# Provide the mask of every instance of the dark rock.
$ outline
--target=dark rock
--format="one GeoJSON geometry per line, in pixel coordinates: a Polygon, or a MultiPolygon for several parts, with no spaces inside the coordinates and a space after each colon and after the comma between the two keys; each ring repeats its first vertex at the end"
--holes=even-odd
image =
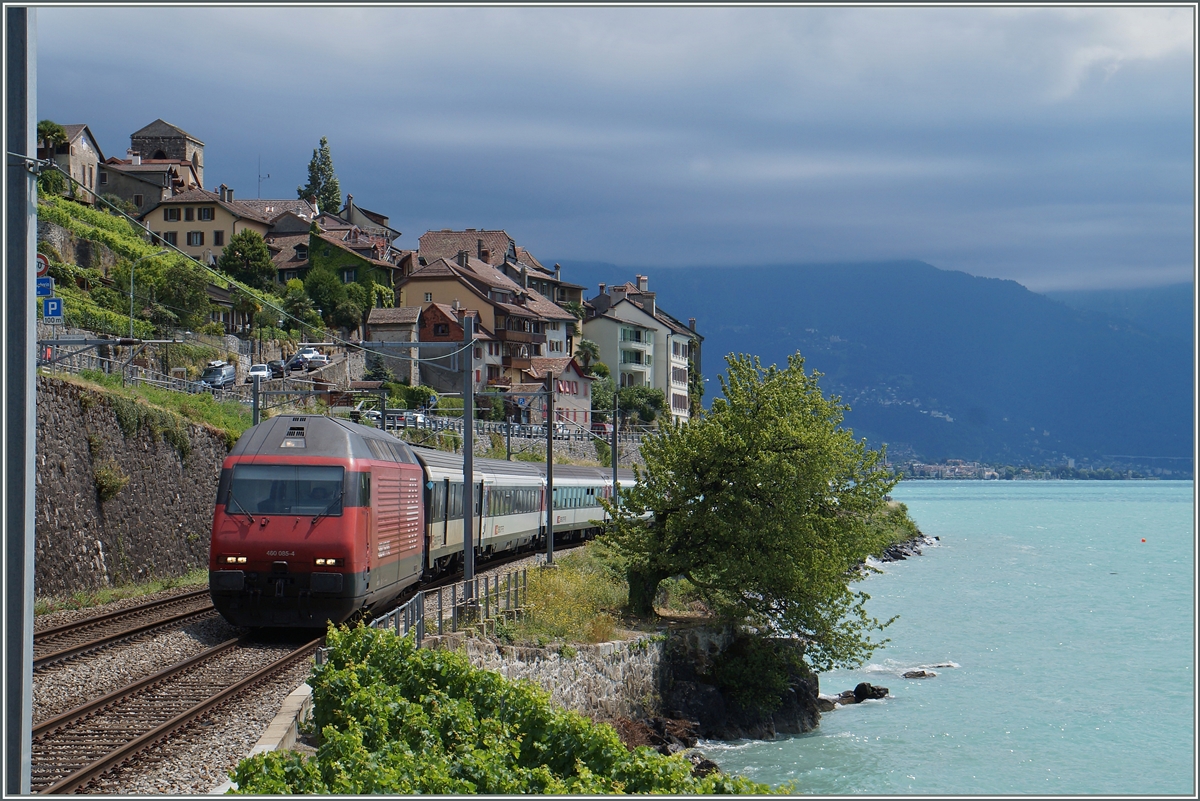
{"type": "Polygon", "coordinates": [[[670,710],[673,717],[698,721],[701,732],[706,732],[719,725],[726,719],[728,712],[724,697],[715,686],[692,681],[676,681],[665,699],[665,708],[670,710]]]}
{"type": "Polygon", "coordinates": [[[702,778],[720,770],[718,765],[697,752],[690,755],[689,760],[693,763],[692,775],[698,778],[702,778]]]}
{"type": "Polygon", "coordinates": [[[866,682],[862,682],[856,686],[853,692],[853,696],[859,701],[870,699],[882,699],[888,695],[888,688],[884,687],[877,687],[866,682]]]}
{"type": "Polygon", "coordinates": [[[921,670],[913,670],[904,673],[902,678],[914,679],[935,677],[937,674],[931,671],[921,670]]]}
{"type": "Polygon", "coordinates": [[[817,705],[820,712],[828,712],[832,711],[836,708],[837,702],[832,698],[828,696],[818,696],[817,705]]]}
{"type": "Polygon", "coordinates": [[[855,695],[854,689],[841,692],[837,697],[838,699],[837,703],[843,705],[859,703],[861,699],[855,695]]]}

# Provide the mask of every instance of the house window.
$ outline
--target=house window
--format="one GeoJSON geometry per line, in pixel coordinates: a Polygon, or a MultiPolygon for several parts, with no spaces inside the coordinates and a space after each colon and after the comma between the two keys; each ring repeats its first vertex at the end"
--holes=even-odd
{"type": "Polygon", "coordinates": [[[106,171],[101,170],[99,174],[100,176],[100,185],[107,185],[108,181],[108,175],[106,171]]]}
{"type": "Polygon", "coordinates": [[[136,207],[140,207],[144,204],[144,196],[141,194],[135,194],[133,197],[133,201],[136,207]]]}
{"type": "Polygon", "coordinates": [[[164,211],[164,221],[180,221],[181,217],[179,208],[166,208],[164,211]]]}
{"type": "Polygon", "coordinates": [[[424,293],[424,302],[428,303],[433,301],[432,300],[432,293],[424,293]]]}
{"type": "Polygon", "coordinates": [[[308,246],[303,244],[295,246],[295,253],[297,258],[305,260],[308,258],[308,246]]]}
{"type": "Polygon", "coordinates": [[[224,246],[224,230],[218,230],[213,232],[213,242],[214,246],[224,246]]]}
{"type": "Polygon", "coordinates": [[[342,282],[347,284],[356,281],[357,270],[353,268],[342,270],[342,282]]]}
{"type": "Polygon", "coordinates": [[[204,242],[204,232],[187,232],[187,242],[188,246],[196,247],[197,246],[203,246],[204,242]]]}
{"type": "Polygon", "coordinates": [[[173,231],[167,231],[169,232],[164,232],[162,236],[165,243],[172,246],[177,246],[177,232],[173,231]]]}
{"type": "Polygon", "coordinates": [[[435,336],[445,336],[449,335],[449,325],[446,323],[435,323],[433,326],[433,332],[435,336]]]}
{"type": "Polygon", "coordinates": [[[184,221],[194,221],[194,208],[190,207],[186,207],[184,211],[184,221]]]}
{"type": "Polygon", "coordinates": [[[284,283],[297,278],[297,270],[288,270],[283,272],[283,279],[284,283]]]}
{"type": "Polygon", "coordinates": [[[214,209],[210,207],[203,207],[198,209],[198,220],[203,221],[210,221],[214,220],[214,209]]]}

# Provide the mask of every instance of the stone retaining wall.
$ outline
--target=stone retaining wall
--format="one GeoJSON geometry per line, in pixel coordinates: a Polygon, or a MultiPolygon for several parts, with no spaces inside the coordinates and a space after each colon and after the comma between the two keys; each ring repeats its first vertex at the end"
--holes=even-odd
{"type": "Polygon", "coordinates": [[[212,514],[220,466],[229,449],[223,433],[182,421],[190,447],[186,456],[160,434],[156,437],[147,426],[127,437],[118,422],[116,410],[104,393],[46,376],[37,377],[36,513],[35,592],[41,598],[154,577],[178,576],[207,564],[212,514]],[[117,475],[129,480],[109,501],[100,501],[94,470],[106,465],[117,475]]]}
{"type": "Polygon", "coordinates": [[[487,640],[448,635],[428,639],[433,647],[464,648],[473,666],[498,672],[509,680],[529,680],[550,692],[553,703],[600,720],[614,720],[618,718],[640,719],[658,714],[662,680],[663,642],[656,638],[575,646],[575,652],[567,656],[553,649],[501,645],[487,640]]]}

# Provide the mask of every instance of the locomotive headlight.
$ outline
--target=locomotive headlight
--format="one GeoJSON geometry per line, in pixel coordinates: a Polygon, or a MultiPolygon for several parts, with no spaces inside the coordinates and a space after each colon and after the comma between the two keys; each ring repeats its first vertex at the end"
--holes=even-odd
{"type": "Polygon", "coordinates": [[[234,556],[225,556],[225,562],[232,564],[237,562],[238,557],[234,556]]]}
{"type": "Polygon", "coordinates": [[[243,556],[239,556],[238,558],[237,556],[237,563],[241,564],[242,563],[246,563],[247,561],[247,557],[243,556]]]}
{"type": "Polygon", "coordinates": [[[344,564],[344,558],[316,558],[314,563],[318,566],[340,566],[344,564]]]}
{"type": "Polygon", "coordinates": [[[326,559],[324,558],[316,558],[314,563],[318,566],[324,566],[326,563],[326,559]]]}

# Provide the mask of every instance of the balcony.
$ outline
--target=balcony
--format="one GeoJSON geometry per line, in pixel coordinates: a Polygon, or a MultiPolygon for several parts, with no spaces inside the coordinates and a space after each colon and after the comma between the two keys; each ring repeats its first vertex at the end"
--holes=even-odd
{"type": "Polygon", "coordinates": [[[531,366],[531,360],[527,357],[503,356],[502,361],[503,365],[508,368],[519,369],[529,369],[531,366]]]}
{"type": "Polygon", "coordinates": [[[547,340],[546,334],[534,334],[522,331],[512,331],[504,329],[499,329],[495,332],[498,339],[503,342],[537,344],[545,344],[547,340]]]}

